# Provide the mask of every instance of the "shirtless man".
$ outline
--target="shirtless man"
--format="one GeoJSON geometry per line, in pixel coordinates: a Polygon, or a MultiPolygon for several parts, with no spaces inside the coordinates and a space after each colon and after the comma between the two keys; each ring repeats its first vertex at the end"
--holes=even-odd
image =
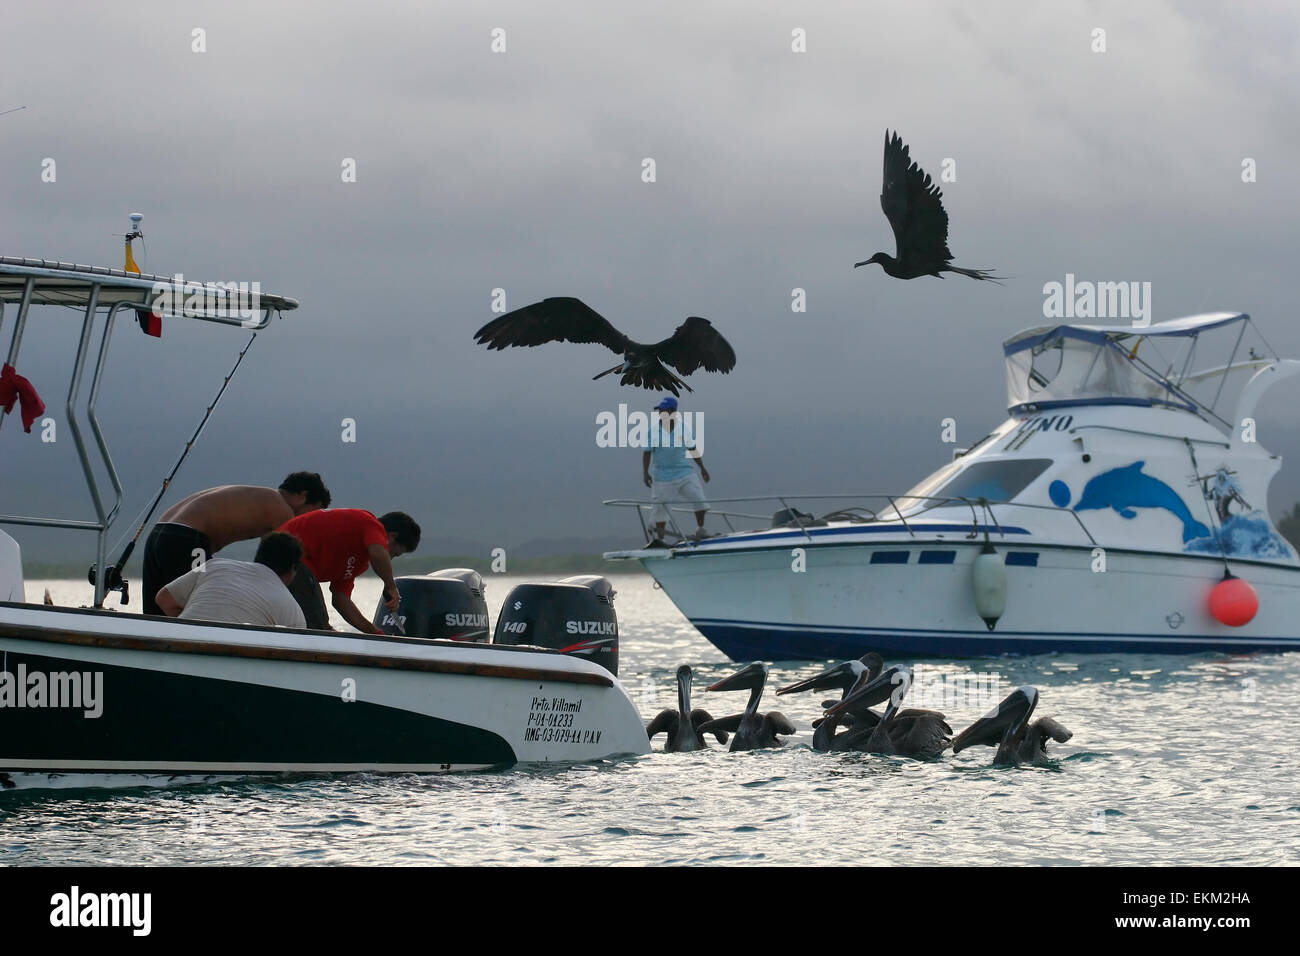
{"type": "Polygon", "coordinates": [[[143,590],[144,614],[164,614],[156,602],[157,591],[193,568],[197,549],[204,561],[232,542],[264,537],[298,515],[328,507],[331,497],[317,473],[298,472],[288,475],[278,489],[256,486],[228,485],[197,492],[169,508],[152,530],[145,545],[143,565],[143,590]]]}

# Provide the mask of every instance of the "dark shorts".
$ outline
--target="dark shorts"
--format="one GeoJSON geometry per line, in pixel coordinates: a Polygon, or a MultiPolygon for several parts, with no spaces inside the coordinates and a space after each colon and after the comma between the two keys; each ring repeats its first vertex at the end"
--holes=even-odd
{"type": "Polygon", "coordinates": [[[174,523],[158,523],[151,531],[146,542],[143,559],[142,582],[143,592],[142,601],[144,614],[164,615],[154,599],[158,591],[193,568],[195,548],[202,550],[205,560],[212,557],[211,542],[207,535],[188,526],[174,523]]]}
{"type": "Polygon", "coordinates": [[[305,626],[310,629],[329,629],[329,618],[319,582],[312,571],[303,562],[298,562],[295,567],[295,573],[288,589],[301,608],[305,618],[305,626]]]}

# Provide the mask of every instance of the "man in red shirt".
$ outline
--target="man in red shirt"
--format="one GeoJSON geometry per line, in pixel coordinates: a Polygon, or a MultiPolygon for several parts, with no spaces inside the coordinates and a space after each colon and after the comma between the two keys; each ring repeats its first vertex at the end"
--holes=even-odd
{"type": "Polygon", "coordinates": [[[298,538],[302,545],[303,557],[291,589],[302,608],[309,628],[329,629],[328,615],[324,607],[319,584],[329,582],[333,606],[348,623],[362,632],[383,634],[356,606],[351,599],[355,579],[372,566],[385,585],[384,603],[394,613],[400,602],[390,559],[416,550],[422,533],[417,523],[404,512],[390,512],[377,518],[370,512],[359,509],[334,509],[304,513],[285,523],[280,529],[298,538]]]}

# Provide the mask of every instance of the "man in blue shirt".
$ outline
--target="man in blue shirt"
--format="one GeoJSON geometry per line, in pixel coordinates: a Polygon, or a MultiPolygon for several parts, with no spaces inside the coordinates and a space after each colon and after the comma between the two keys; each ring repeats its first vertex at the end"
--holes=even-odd
{"type": "Polygon", "coordinates": [[[694,535],[696,539],[705,537],[704,520],[710,506],[705,499],[701,479],[706,483],[711,479],[691,434],[685,426],[678,430],[680,416],[676,397],[667,396],[655,408],[659,418],[650,428],[650,447],[643,454],[643,479],[646,486],[651,488],[654,502],[655,540],[660,546],[669,519],[668,502],[685,501],[694,505],[697,528],[694,535]]]}

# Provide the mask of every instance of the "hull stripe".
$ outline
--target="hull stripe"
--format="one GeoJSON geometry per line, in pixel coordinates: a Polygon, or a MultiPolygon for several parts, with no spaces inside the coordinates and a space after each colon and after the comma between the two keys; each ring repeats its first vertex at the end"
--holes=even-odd
{"type": "MultiPolygon", "coordinates": [[[[741,541],[730,547],[720,546],[729,543],[727,536],[714,539],[706,539],[705,544],[710,546],[679,547],[660,553],[641,555],[635,558],[654,574],[648,562],[668,560],[701,560],[709,557],[755,555],[789,551],[789,544],[747,546],[741,541]]],[[[982,541],[964,543],[949,539],[915,537],[876,542],[802,541],[797,546],[805,549],[839,551],[859,549],[868,553],[887,546],[904,548],[965,547],[977,549],[982,547],[982,541]]],[[[1179,559],[1212,563],[1222,566],[1224,558],[1217,554],[1176,551],[1154,551],[1105,545],[1104,550],[1109,554],[1138,555],[1155,559],[1179,559]]],[[[1094,546],[1065,544],[1038,541],[1014,542],[1000,539],[995,542],[997,546],[1020,549],[1006,554],[1021,553],[1030,546],[1040,552],[1081,552],[1090,554],[1094,546]]],[[[1283,561],[1228,555],[1226,559],[1234,565],[1251,565],[1300,574],[1300,564],[1283,561]]],[[[1003,527],[1004,532],[1029,534],[1021,529],[1003,527]]],[[[898,527],[862,533],[900,532],[898,527]]],[[[969,525],[959,530],[969,531],[969,525]]]]}
{"type": "Polygon", "coordinates": [[[1187,653],[1300,650],[1300,640],[1293,638],[1241,638],[1191,635],[1171,636],[1098,634],[1013,634],[1003,633],[915,631],[900,629],[803,628],[770,624],[697,620],[693,622],[705,637],[734,661],[767,660],[827,660],[858,656],[867,651],[939,657],[983,657],[1007,654],[1037,654],[1063,651],[1081,653],[1187,653]]]}
{"type": "Polygon", "coordinates": [[[487,769],[497,765],[489,764],[408,763],[318,763],[178,760],[174,761],[142,761],[16,758],[0,756],[0,763],[7,773],[98,773],[115,772],[136,774],[217,773],[239,774],[274,773],[390,772],[399,773],[430,773],[487,769]]]}
{"type": "Polygon", "coordinates": [[[613,686],[613,678],[598,674],[560,670],[430,659],[345,653],[305,649],[281,648],[167,638],[138,637],[66,631],[12,624],[0,624],[0,637],[46,644],[63,644],[137,651],[167,652],[327,664],[488,677],[529,681],[613,686]]]}
{"type": "Polygon", "coordinates": [[[920,636],[940,636],[995,641],[1010,637],[1040,640],[1093,640],[1102,639],[1189,642],[1194,641],[1253,644],[1292,644],[1300,647],[1300,637],[1275,637],[1271,636],[1234,638],[1226,635],[1196,635],[1188,634],[1163,636],[1122,632],[1057,632],[996,630],[992,632],[978,630],[905,628],[901,627],[877,628],[748,621],[733,619],[692,618],[690,622],[699,629],[716,626],[779,631],[792,634],[805,633],[841,634],[871,636],[875,635],[912,634],[920,636]]]}

